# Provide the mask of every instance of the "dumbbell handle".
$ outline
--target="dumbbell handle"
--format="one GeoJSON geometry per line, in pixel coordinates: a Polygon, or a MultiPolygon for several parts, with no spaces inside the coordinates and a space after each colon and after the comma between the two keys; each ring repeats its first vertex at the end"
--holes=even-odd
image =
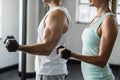
{"type": "Polygon", "coordinates": [[[10,38],[12,39],[7,39],[5,43],[3,44],[7,44],[9,40],[10,41],[14,41],[16,39],[14,38],[10,38]]]}
{"type": "Polygon", "coordinates": [[[15,39],[14,36],[7,36],[5,40],[4,39],[4,43],[5,45],[8,40],[9,39],[15,39]]]}

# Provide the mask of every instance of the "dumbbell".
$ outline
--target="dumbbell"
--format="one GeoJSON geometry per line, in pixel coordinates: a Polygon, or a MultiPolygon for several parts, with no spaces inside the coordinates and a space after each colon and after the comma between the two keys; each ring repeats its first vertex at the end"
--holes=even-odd
{"type": "Polygon", "coordinates": [[[19,47],[19,45],[15,38],[13,37],[15,36],[7,36],[4,42],[5,46],[9,52],[16,52],[18,47],[19,47]]]}
{"type": "Polygon", "coordinates": [[[65,48],[64,46],[61,46],[57,47],[57,54],[59,54],[59,49],[64,48],[66,49],[64,49],[62,50],[60,54],[61,54],[60,57],[65,59],[69,59],[71,56],[71,51],[65,48]]]}

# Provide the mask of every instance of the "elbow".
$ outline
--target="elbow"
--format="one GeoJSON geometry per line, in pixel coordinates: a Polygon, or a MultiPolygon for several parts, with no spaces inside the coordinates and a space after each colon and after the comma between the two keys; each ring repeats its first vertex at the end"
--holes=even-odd
{"type": "Polygon", "coordinates": [[[46,45],[48,46],[44,48],[47,48],[45,50],[46,56],[49,56],[53,51],[55,47],[55,45],[46,45]]]}
{"type": "Polygon", "coordinates": [[[50,53],[46,53],[43,55],[48,56],[50,55],[50,53]]]}
{"type": "Polygon", "coordinates": [[[48,48],[50,49],[46,49],[44,52],[46,56],[48,56],[52,53],[53,49],[52,49],[48,48]]]}
{"type": "Polygon", "coordinates": [[[103,56],[99,56],[97,62],[99,63],[97,65],[102,68],[104,68],[106,65],[108,61],[108,58],[107,58],[103,56]]]}
{"type": "Polygon", "coordinates": [[[42,53],[44,53],[44,55],[49,56],[52,52],[55,47],[52,43],[52,46],[50,43],[44,42],[42,48],[43,48],[42,53]]]}
{"type": "Polygon", "coordinates": [[[95,65],[100,67],[103,68],[106,66],[106,63],[100,62],[102,63],[99,62],[95,65]]]}
{"type": "MultiPolygon", "coordinates": [[[[51,52],[47,50],[46,50],[42,52],[44,54],[42,55],[48,56],[52,53],[51,52]]],[[[40,53],[40,55],[41,55],[41,54],[40,53]]]]}
{"type": "Polygon", "coordinates": [[[46,54],[44,55],[48,56],[52,53],[50,52],[46,52],[46,54]]]}
{"type": "Polygon", "coordinates": [[[102,68],[104,68],[106,66],[107,62],[106,60],[103,60],[99,61],[99,62],[98,66],[102,68]]]}
{"type": "Polygon", "coordinates": [[[107,65],[106,64],[103,64],[99,65],[101,68],[103,68],[107,65]]]}

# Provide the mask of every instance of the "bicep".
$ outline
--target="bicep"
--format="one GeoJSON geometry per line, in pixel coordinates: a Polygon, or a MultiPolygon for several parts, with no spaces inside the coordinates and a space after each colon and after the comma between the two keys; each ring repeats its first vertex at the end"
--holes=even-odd
{"type": "Polygon", "coordinates": [[[103,60],[106,62],[107,62],[110,56],[115,42],[117,35],[117,31],[116,26],[117,26],[114,20],[113,21],[109,20],[102,23],[102,33],[100,41],[100,48],[99,55],[102,59],[103,60]]]}
{"type": "Polygon", "coordinates": [[[46,20],[46,24],[45,29],[43,35],[43,43],[47,44],[48,47],[52,49],[54,48],[60,39],[63,33],[64,22],[62,21],[61,20],[61,19],[54,17],[54,19],[51,19],[51,17],[48,17],[48,20],[46,20]]]}
{"type": "Polygon", "coordinates": [[[50,45],[53,45],[57,44],[57,43],[59,40],[62,34],[62,29],[58,29],[54,27],[59,27],[55,25],[48,25],[50,26],[46,26],[46,27],[43,34],[43,43],[46,43],[50,45]],[[49,28],[50,27],[52,28],[49,28]]]}

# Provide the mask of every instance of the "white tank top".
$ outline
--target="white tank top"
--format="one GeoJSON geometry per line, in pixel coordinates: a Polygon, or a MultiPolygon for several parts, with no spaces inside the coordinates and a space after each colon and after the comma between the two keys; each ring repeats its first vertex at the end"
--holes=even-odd
{"type": "Polygon", "coordinates": [[[44,75],[55,75],[64,74],[68,74],[67,66],[66,64],[67,60],[61,58],[57,55],[56,50],[57,46],[62,45],[66,47],[67,49],[69,46],[69,35],[71,23],[71,17],[68,11],[65,7],[61,6],[57,6],[59,7],[55,7],[51,9],[47,12],[45,16],[42,20],[39,26],[38,31],[38,38],[37,43],[41,43],[42,42],[44,27],[44,20],[46,16],[50,14],[54,11],[59,9],[59,10],[63,11],[68,19],[69,23],[69,27],[67,32],[63,34],[57,45],[53,50],[51,54],[49,56],[45,56],[37,55],[35,59],[35,69],[36,73],[44,75]]]}

